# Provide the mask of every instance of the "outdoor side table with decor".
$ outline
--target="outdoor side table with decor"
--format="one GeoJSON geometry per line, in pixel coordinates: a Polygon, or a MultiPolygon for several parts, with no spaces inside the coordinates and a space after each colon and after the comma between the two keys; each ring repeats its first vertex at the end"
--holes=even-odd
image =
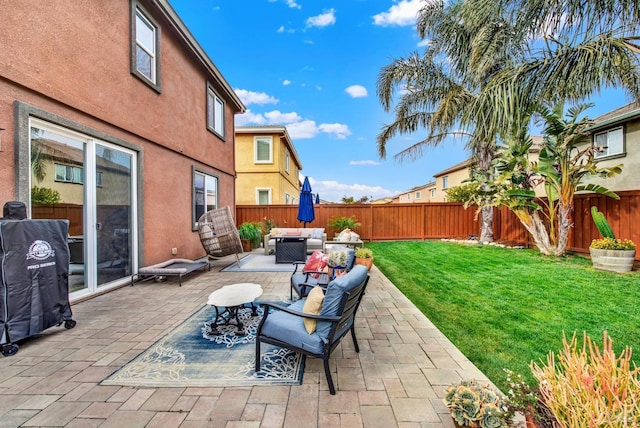
{"type": "Polygon", "coordinates": [[[307,252],[307,237],[301,236],[284,236],[275,238],[275,263],[292,263],[298,261],[303,262],[306,260],[307,252]]]}

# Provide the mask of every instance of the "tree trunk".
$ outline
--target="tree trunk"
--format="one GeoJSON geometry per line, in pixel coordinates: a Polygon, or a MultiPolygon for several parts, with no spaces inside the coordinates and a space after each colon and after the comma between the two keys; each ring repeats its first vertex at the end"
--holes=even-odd
{"type": "Polygon", "coordinates": [[[537,211],[530,212],[529,210],[523,209],[514,209],[513,212],[518,218],[533,238],[536,245],[541,253],[545,255],[554,255],[555,253],[553,246],[550,241],[548,233],[543,221],[537,211]]]}
{"type": "Polygon", "coordinates": [[[493,242],[493,207],[488,206],[483,208],[481,212],[482,218],[480,242],[493,242]]]}
{"type": "Polygon", "coordinates": [[[570,205],[559,204],[558,211],[558,224],[557,222],[558,231],[557,229],[558,239],[557,246],[554,254],[557,256],[561,256],[565,254],[568,240],[569,231],[572,225],[570,218],[570,215],[573,207],[570,205]]]}

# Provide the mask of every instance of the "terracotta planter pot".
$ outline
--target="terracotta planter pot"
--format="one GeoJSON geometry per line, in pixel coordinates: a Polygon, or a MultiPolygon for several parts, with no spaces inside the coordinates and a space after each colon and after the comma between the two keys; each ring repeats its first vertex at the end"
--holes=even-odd
{"type": "Polygon", "coordinates": [[[370,270],[373,264],[373,258],[356,258],[355,261],[355,263],[367,267],[368,270],[370,270]]]}
{"type": "Polygon", "coordinates": [[[632,271],[635,255],[635,250],[611,250],[590,248],[590,253],[593,267],[596,269],[621,273],[632,271]]]}
{"type": "Polygon", "coordinates": [[[252,247],[251,242],[249,239],[241,239],[243,250],[245,252],[250,252],[252,251],[252,247]]]}

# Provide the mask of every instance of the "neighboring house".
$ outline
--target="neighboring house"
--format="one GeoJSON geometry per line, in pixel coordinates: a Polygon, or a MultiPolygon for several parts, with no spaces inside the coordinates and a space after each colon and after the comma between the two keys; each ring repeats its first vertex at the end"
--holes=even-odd
{"type": "Polygon", "coordinates": [[[640,190],[640,175],[638,171],[640,164],[640,103],[631,103],[617,109],[613,110],[594,119],[594,125],[589,129],[592,134],[592,143],[601,148],[600,152],[595,155],[600,167],[622,165],[622,173],[605,179],[593,178],[588,181],[599,184],[609,189],[615,191],[640,190]]]}
{"type": "Polygon", "coordinates": [[[433,181],[423,185],[417,186],[405,192],[401,193],[397,195],[397,199],[394,199],[393,203],[418,203],[431,202],[432,191],[435,187],[436,183],[433,181]]]}
{"type": "Polygon", "coordinates": [[[239,126],[235,128],[236,138],[236,169],[237,173],[236,190],[236,200],[238,205],[294,204],[298,204],[301,184],[299,179],[302,165],[285,126],[239,126]]]}
{"type": "Polygon", "coordinates": [[[462,185],[464,180],[469,178],[472,163],[471,159],[468,159],[444,170],[434,175],[435,181],[435,188],[430,189],[430,202],[447,202],[446,194],[446,190],[452,187],[462,185]]]}
{"type": "Polygon", "coordinates": [[[15,199],[27,204],[30,218],[68,218],[75,250],[70,279],[71,300],[84,298],[128,283],[140,267],[176,257],[194,259],[205,255],[196,230],[196,219],[208,209],[228,205],[235,209],[234,114],[244,112],[245,106],[166,0],[99,0],[46,2],[26,0],[17,2],[0,2],[3,30],[0,34],[0,123],[2,143],[0,157],[0,205],[15,199]],[[35,186],[60,194],[60,204],[45,205],[31,202],[31,189],[35,186]]]}

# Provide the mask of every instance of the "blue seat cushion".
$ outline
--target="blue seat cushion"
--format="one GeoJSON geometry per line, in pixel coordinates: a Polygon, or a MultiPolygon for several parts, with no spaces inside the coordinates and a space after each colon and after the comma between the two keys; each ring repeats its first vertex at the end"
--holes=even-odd
{"type": "MultiPolygon", "coordinates": [[[[306,331],[302,317],[295,316],[282,311],[275,311],[269,314],[261,330],[262,334],[267,336],[287,343],[299,348],[317,354],[323,353],[325,341],[315,332],[309,335],[306,331]]],[[[300,299],[288,307],[292,309],[301,312],[307,299],[300,299]]]]}
{"type": "MultiPolygon", "coordinates": [[[[345,293],[350,291],[360,285],[366,280],[368,272],[367,268],[361,265],[356,265],[346,274],[331,281],[327,287],[320,316],[334,316],[338,315],[339,306],[342,298],[345,293]]],[[[327,339],[330,332],[331,323],[326,321],[319,321],[317,326],[316,333],[321,337],[327,339]]]]}
{"type": "MultiPolygon", "coordinates": [[[[313,275],[308,275],[304,273],[296,273],[291,276],[291,284],[296,291],[298,295],[304,297],[302,291],[303,291],[301,286],[300,288],[300,284],[306,283],[314,286],[318,284],[318,279],[314,278],[313,275]]],[[[305,291],[304,295],[308,294],[311,288],[305,287],[305,291]]]]}

